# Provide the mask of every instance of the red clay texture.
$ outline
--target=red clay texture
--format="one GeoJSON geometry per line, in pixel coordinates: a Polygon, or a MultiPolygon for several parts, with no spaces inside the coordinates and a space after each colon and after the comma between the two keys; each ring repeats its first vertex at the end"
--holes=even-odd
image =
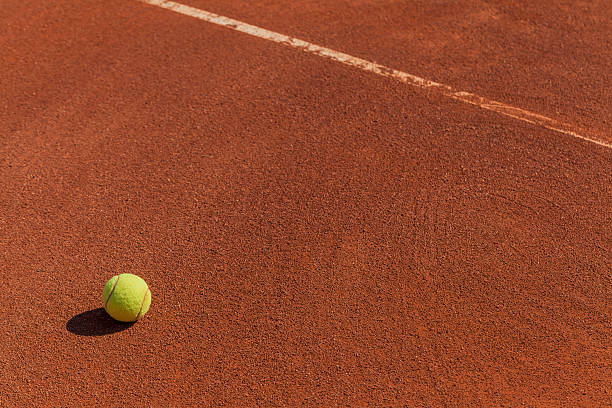
{"type": "MultiPolygon", "coordinates": [[[[320,58],[134,1],[41,2],[6,0],[0,13],[0,262],[2,329],[0,340],[0,407],[162,406],[346,406],[417,407],[484,406],[601,407],[611,405],[611,293],[612,149],[508,118],[320,58]],[[107,279],[125,271],[145,278],[154,296],[148,315],[135,324],[116,324],[103,312],[100,296],[107,279]]],[[[518,59],[493,82],[480,81],[484,70],[455,78],[472,91],[489,90],[517,97],[520,105],[545,114],[558,107],[567,121],[577,118],[575,107],[584,102],[590,112],[580,124],[609,135],[610,102],[601,86],[566,88],[544,82],[535,91],[529,81],[540,76],[526,60],[518,59]]],[[[334,2],[328,14],[349,16],[310,39],[353,54],[393,65],[396,54],[389,42],[401,29],[380,19],[376,11],[410,6],[408,2],[334,2]],[[357,16],[351,4],[376,7],[357,16]]],[[[287,18],[273,17],[284,2],[215,3],[254,24],[275,21],[277,30],[303,38],[309,22],[293,5],[285,7],[287,18]]],[[[528,26],[547,31],[552,17],[530,2],[505,2],[504,10],[531,10],[528,26]]],[[[436,13],[419,18],[439,34],[409,46],[445,48],[439,39],[453,36],[450,26],[436,25],[436,13]]],[[[599,70],[601,85],[611,52],[591,37],[590,45],[602,51],[598,60],[582,49],[584,70],[599,70]]],[[[396,67],[422,75],[446,72],[456,61],[442,52],[418,73],[407,63],[396,67]]],[[[426,6],[453,21],[446,1],[426,6]]],[[[455,50],[469,65],[480,57],[461,49],[455,50]]],[[[318,14],[324,2],[297,2],[318,14]]],[[[553,70],[572,77],[572,61],[553,70]]],[[[610,16],[593,1],[592,15],[610,16]]],[[[566,10],[580,22],[586,16],[578,10],[566,10]]],[[[474,21],[455,16],[468,31],[474,21]]],[[[470,44],[486,54],[490,43],[470,44]]],[[[498,50],[513,59],[516,48],[498,50]]],[[[408,39],[420,31],[414,26],[405,32],[408,39]]]]}
{"type": "Polygon", "coordinates": [[[339,1],[315,0],[274,1],[262,0],[183,0],[187,4],[267,28],[429,79],[447,84],[455,88],[538,113],[568,124],[580,133],[608,142],[612,141],[612,126],[610,109],[612,102],[610,73],[612,69],[612,7],[609,0],[554,0],[544,1],[472,0],[449,1],[445,0],[343,0],[339,1]]]}

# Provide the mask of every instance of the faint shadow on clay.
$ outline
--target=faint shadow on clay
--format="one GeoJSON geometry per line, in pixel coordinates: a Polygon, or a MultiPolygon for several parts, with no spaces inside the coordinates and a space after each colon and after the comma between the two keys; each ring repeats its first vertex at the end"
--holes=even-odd
{"type": "Polygon", "coordinates": [[[131,327],[134,323],[125,323],[119,322],[111,318],[103,308],[92,309],[74,316],[66,323],[66,329],[70,332],[76,335],[87,336],[102,336],[111,334],[125,330],[131,327]]]}

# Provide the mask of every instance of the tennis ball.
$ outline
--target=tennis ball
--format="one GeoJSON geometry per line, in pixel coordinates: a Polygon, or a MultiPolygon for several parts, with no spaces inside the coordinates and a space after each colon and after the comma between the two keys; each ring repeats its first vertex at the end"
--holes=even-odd
{"type": "Polygon", "coordinates": [[[145,281],[141,278],[133,274],[125,273],[112,277],[106,284],[102,294],[104,308],[110,316],[119,321],[126,322],[135,322],[144,316],[150,307],[151,299],[151,293],[145,281]]]}

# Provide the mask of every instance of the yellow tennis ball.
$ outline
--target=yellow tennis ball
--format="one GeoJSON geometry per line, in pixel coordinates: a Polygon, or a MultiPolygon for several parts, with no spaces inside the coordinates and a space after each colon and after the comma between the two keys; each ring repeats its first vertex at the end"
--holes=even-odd
{"type": "Polygon", "coordinates": [[[104,308],[110,316],[119,321],[126,322],[135,322],[144,316],[147,312],[150,306],[151,300],[151,293],[145,281],[141,278],[133,274],[125,273],[112,277],[106,284],[102,294],[104,308]]]}

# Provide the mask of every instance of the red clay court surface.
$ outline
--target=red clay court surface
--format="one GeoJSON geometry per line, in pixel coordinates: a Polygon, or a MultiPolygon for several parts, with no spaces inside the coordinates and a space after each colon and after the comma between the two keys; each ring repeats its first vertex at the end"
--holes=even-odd
{"type": "Polygon", "coordinates": [[[166,406],[533,407],[604,407],[612,405],[612,166],[611,131],[612,11],[609,1],[269,1],[185,0],[185,4],[298,38],[569,123],[600,144],[556,132],[307,53],[134,0],[50,2],[5,0],[0,7],[0,261],[2,329],[0,344],[0,407],[166,406]],[[115,323],[100,308],[102,287],[113,274],[133,272],[147,280],[154,296],[149,314],[134,326],[115,323]]]}

